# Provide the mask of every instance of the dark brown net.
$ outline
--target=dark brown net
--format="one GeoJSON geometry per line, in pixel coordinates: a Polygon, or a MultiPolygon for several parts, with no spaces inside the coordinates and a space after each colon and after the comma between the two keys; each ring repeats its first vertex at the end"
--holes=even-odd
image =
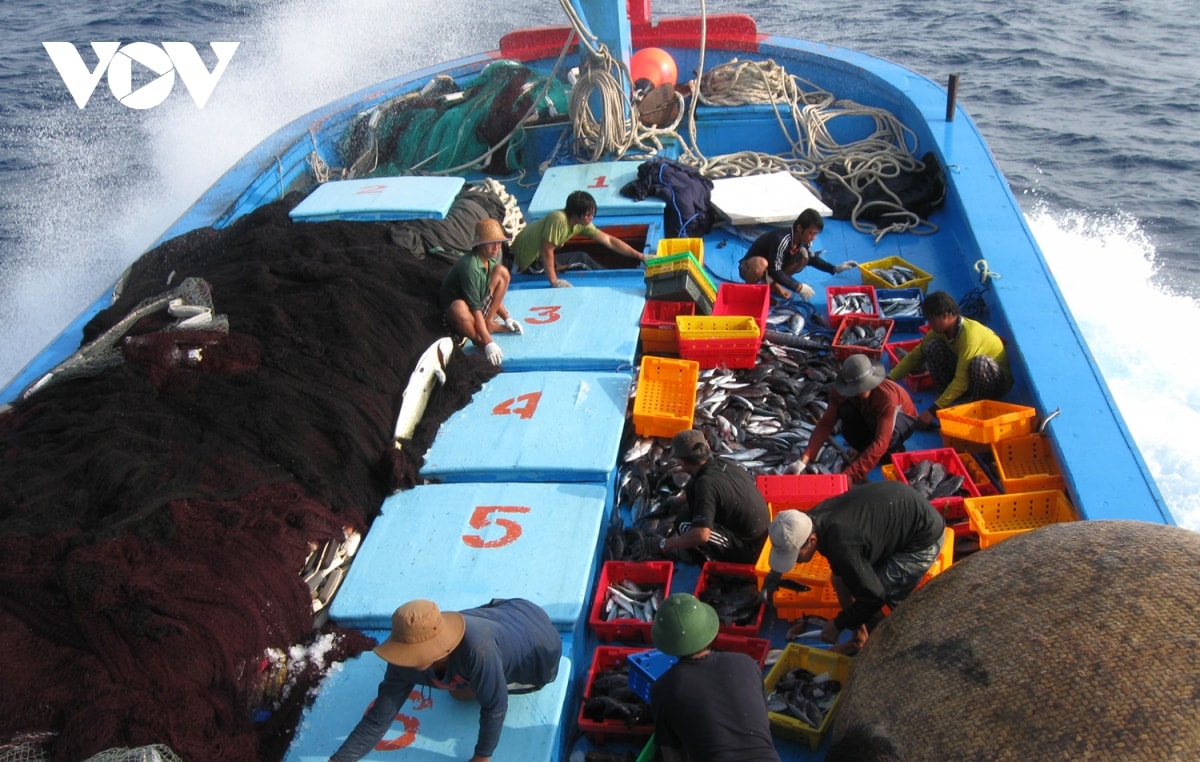
{"type": "Polygon", "coordinates": [[[51,758],[74,761],[111,747],[164,743],[185,759],[257,760],[283,757],[307,692],[321,676],[318,664],[288,675],[289,690],[265,691],[277,701],[250,720],[264,694],[263,653],[334,635],[331,657],[348,658],[372,645],[362,634],[333,627],[314,632],[310,590],[298,574],[315,544],[342,539],[344,527],[365,531],[387,493],[412,484],[437,427],[495,372],[483,359],[455,352],[446,385],[435,391],[420,427],[402,453],[392,446],[392,432],[403,389],[419,355],[444,332],[436,300],[446,261],[412,255],[393,244],[392,226],[379,223],[292,223],[286,212],[300,199],[294,196],[250,214],[225,230],[202,229],[173,240],[143,256],[130,272],[121,299],[86,326],[85,342],[103,334],[141,303],[195,276],[210,285],[214,311],[228,318],[228,331],[165,330],[174,320],[162,311],[138,321],[120,346],[124,361],[86,378],[69,378],[41,389],[0,417],[0,648],[5,665],[0,687],[0,744],[49,732],[51,758]]]}

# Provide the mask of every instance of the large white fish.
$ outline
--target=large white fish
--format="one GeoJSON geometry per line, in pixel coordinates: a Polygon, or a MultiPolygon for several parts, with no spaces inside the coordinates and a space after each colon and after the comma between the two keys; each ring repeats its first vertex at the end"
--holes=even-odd
{"type": "Polygon", "coordinates": [[[411,438],[424,412],[433,389],[436,384],[444,383],[446,378],[445,370],[454,349],[454,342],[450,337],[444,337],[431,344],[420,357],[402,396],[402,404],[397,419],[394,431],[395,446],[399,450],[402,446],[402,441],[411,438]]]}

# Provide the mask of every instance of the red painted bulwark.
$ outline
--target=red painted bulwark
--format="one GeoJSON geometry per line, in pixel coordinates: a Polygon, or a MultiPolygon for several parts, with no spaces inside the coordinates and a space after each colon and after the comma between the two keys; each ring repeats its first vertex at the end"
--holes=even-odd
{"type": "MultiPolygon", "coordinates": [[[[650,47],[697,47],[701,36],[701,19],[697,17],[672,18],[660,20],[655,26],[645,21],[638,21],[635,10],[644,10],[645,18],[649,18],[649,0],[629,0],[632,41],[635,49],[650,47]]],[[[558,56],[572,30],[568,27],[539,27],[515,31],[503,36],[500,42],[500,53],[503,58],[525,61],[558,56]]],[[[717,49],[753,52],[758,49],[759,37],[755,21],[749,16],[742,14],[716,14],[707,17],[707,45],[717,49]]]]}

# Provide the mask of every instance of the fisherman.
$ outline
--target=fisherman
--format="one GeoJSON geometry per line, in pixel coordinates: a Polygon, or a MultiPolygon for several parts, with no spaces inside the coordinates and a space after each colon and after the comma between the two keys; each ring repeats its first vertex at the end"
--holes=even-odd
{"type": "Polygon", "coordinates": [[[587,236],[616,253],[644,263],[648,256],[622,240],[599,229],[592,223],[598,208],[594,197],[586,191],[576,190],[568,195],[563,209],[551,212],[541,219],[528,225],[518,233],[511,246],[515,270],[522,273],[536,273],[543,272],[552,287],[571,287],[571,283],[559,277],[559,270],[573,269],[604,269],[585,252],[559,252],[558,248],[577,235],[587,236]]]}
{"type": "Polygon", "coordinates": [[[858,266],[857,262],[848,260],[839,265],[834,265],[821,258],[820,253],[813,253],[812,244],[817,234],[823,230],[824,222],[819,212],[810,208],[800,213],[789,229],[777,229],[759,236],[752,244],[739,264],[739,274],[743,281],[750,284],[768,283],[775,295],[783,299],[790,299],[793,291],[806,301],[816,293],[811,286],[796,281],[792,276],[810,265],[828,274],[837,274],[858,266]]]}
{"type": "MultiPolygon", "coordinates": [[[[823,626],[821,639],[835,644],[842,630],[852,630],[851,640],[833,647],[836,652],[855,655],[867,641],[868,634],[883,618],[883,606],[895,607],[909,595],[940,554],[944,536],[944,520],[934,507],[912,487],[900,481],[883,480],[856,485],[843,494],[825,500],[808,511],[782,510],[770,524],[769,572],[764,583],[764,597],[769,601],[782,576],[799,563],[808,563],[818,550],[829,564],[841,611],[823,626]]],[[[804,625],[802,621],[788,629],[787,638],[794,637],[804,625]]]]}
{"type": "Polygon", "coordinates": [[[488,605],[459,612],[442,612],[432,600],[413,600],[401,606],[393,612],[391,636],[373,650],[388,663],[376,699],[329,762],[357,760],[369,753],[384,735],[415,686],[444,689],[456,700],[478,700],[480,707],[479,730],[471,762],[488,762],[498,744],[507,711],[509,695],[536,691],[555,680],[561,656],[561,637],[543,609],[524,599],[493,599],[488,605]]]}
{"type": "Polygon", "coordinates": [[[755,563],[766,540],[770,514],[766,501],[757,489],[754,478],[740,466],[726,460],[711,457],[711,450],[702,432],[690,429],[675,434],[672,443],[672,455],[680,461],[680,468],[691,477],[684,491],[686,507],[680,517],[677,536],[661,539],[659,547],[664,553],[681,551],[709,560],[736,563],[755,563]]]}
{"type": "Polygon", "coordinates": [[[472,253],[462,256],[444,277],[441,287],[440,300],[446,323],[453,334],[471,341],[493,365],[499,366],[503,359],[503,353],[490,334],[497,332],[524,333],[520,322],[512,318],[503,302],[510,282],[510,273],[498,260],[503,245],[508,239],[500,222],[491,218],[484,218],[476,223],[472,253]]]}
{"type": "Polygon", "coordinates": [[[996,333],[981,323],[961,315],[958,302],[946,292],[938,291],[926,295],[921,309],[930,328],[921,342],[889,372],[888,379],[899,381],[909,374],[927,369],[939,394],[933,404],[917,418],[917,427],[924,429],[931,428],[935,422],[936,411],[953,405],[987,399],[998,400],[1011,389],[1013,378],[1004,343],[996,333]]]}
{"type": "Polygon", "coordinates": [[[817,455],[839,421],[843,436],[855,453],[843,472],[851,482],[865,481],[868,474],[886,454],[905,451],[904,441],[915,431],[917,414],[911,397],[903,387],[887,378],[882,363],[858,353],[849,356],[841,365],[829,396],[827,407],[814,429],[804,454],[788,469],[792,473],[801,473],[817,455]]]}
{"type": "Polygon", "coordinates": [[[650,703],[655,722],[654,740],[664,762],[779,762],[770,730],[761,670],[755,660],[743,653],[710,650],[710,646],[718,633],[719,619],[714,608],[685,592],[670,595],[660,606],[651,628],[652,642],[657,649],[679,659],[650,686],[650,703]]]}

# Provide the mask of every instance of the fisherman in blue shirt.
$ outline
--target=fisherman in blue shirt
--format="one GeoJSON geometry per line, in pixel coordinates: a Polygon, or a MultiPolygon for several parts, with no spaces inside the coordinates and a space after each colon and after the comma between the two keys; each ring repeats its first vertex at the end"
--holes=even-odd
{"type": "Polygon", "coordinates": [[[508,694],[535,692],[556,679],[561,653],[561,638],[544,610],[525,599],[497,599],[484,606],[459,612],[441,612],[433,601],[413,600],[393,612],[391,636],[373,650],[389,664],[374,703],[330,760],[334,762],[357,760],[369,753],[381,739],[416,685],[442,689],[458,700],[477,699],[480,705],[479,731],[471,762],[488,762],[499,741],[508,706],[508,694]]]}

